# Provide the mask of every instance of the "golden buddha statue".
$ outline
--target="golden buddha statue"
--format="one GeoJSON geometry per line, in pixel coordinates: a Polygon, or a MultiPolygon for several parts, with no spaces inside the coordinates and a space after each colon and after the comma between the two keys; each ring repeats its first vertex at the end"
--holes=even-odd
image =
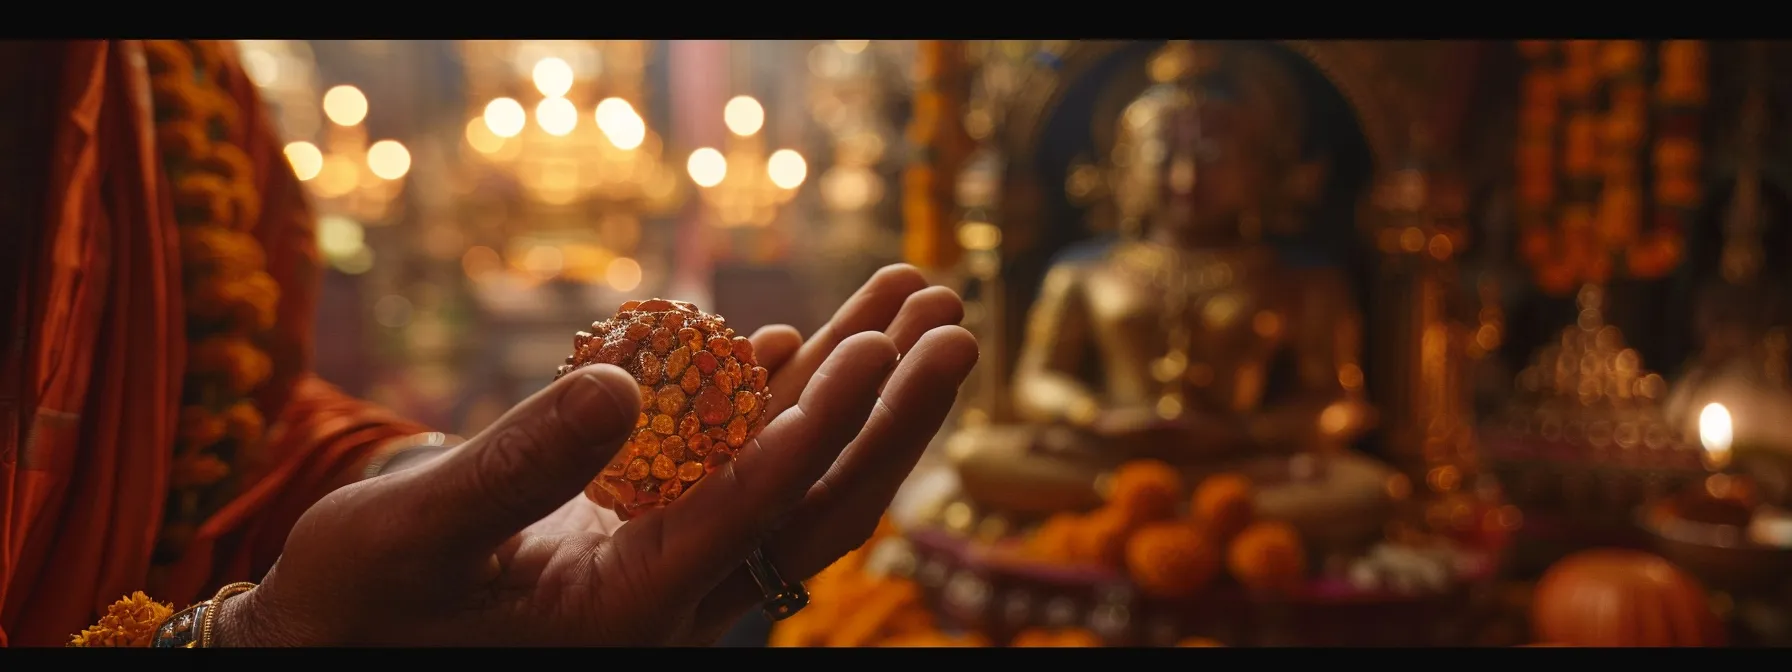
{"type": "Polygon", "coordinates": [[[1192,481],[1221,470],[1260,474],[1257,505],[1263,515],[1287,520],[1312,539],[1350,544],[1380,532],[1390,470],[1345,448],[1372,424],[1374,413],[1361,397],[1360,320],[1348,276],[1339,267],[1284,265],[1264,234],[1297,234],[1323,194],[1328,162],[1303,155],[1303,100],[1295,75],[1258,46],[1178,42],[1167,46],[1149,65],[1154,83],[1121,112],[1107,179],[1128,236],[1097,257],[1054,263],[1032,308],[1012,383],[1012,404],[1023,425],[968,427],[949,439],[946,449],[960,478],[958,508],[1019,523],[1062,511],[1088,510],[1103,502],[1104,476],[1127,459],[1154,458],[1181,467],[1192,481]]]}

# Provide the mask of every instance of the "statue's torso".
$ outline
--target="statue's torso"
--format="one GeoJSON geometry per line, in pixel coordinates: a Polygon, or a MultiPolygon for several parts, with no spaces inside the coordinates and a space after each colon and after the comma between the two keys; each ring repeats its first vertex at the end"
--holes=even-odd
{"type": "Polygon", "coordinates": [[[1250,411],[1260,406],[1270,365],[1290,344],[1289,335],[1298,328],[1300,296],[1287,270],[1277,264],[1272,250],[1257,248],[1186,253],[1167,258],[1142,246],[1126,245],[1089,267],[1080,288],[1089,311],[1092,343],[1099,371],[1092,371],[1108,405],[1119,407],[1152,405],[1166,388],[1153,374],[1153,363],[1171,350],[1173,324],[1186,327],[1185,353],[1187,363],[1181,388],[1187,402],[1216,411],[1250,411]]]}

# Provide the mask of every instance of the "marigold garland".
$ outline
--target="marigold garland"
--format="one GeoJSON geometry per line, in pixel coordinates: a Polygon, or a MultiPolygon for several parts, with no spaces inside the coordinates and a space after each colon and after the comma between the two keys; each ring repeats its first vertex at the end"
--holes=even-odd
{"type": "Polygon", "coordinates": [[[152,644],[158,627],[174,613],[171,605],[156,602],[141,591],[137,591],[110,606],[105,616],[95,625],[89,627],[73,637],[67,646],[95,648],[106,647],[147,647],[152,644]]]}
{"type": "Polygon", "coordinates": [[[229,73],[226,41],[149,40],[144,43],[150,71],[158,146],[167,174],[180,235],[188,352],[170,493],[155,560],[162,563],[176,559],[210,510],[219,488],[231,473],[231,465],[255,448],[262,436],[265,418],[250,399],[272,374],[272,363],[258,339],[274,325],[280,287],[265,271],[266,254],[252,233],[262,206],[248,155],[228,140],[243,115],[222,84],[229,73]]]}
{"type": "Polygon", "coordinates": [[[1685,226],[1700,197],[1699,117],[1706,99],[1706,50],[1702,40],[1669,40],[1655,48],[1653,82],[1649,77],[1651,61],[1648,43],[1634,40],[1521,41],[1519,50],[1529,63],[1522,85],[1516,165],[1521,254],[1532,265],[1538,285],[1551,294],[1569,294],[1581,283],[1604,283],[1620,268],[1633,278],[1654,279],[1670,273],[1682,259],[1685,226]]]}

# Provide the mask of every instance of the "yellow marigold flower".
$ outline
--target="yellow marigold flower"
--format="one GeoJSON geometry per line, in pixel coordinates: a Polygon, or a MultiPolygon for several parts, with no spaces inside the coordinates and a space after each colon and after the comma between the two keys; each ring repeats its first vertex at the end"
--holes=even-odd
{"type": "Polygon", "coordinates": [[[208,447],[216,443],[226,435],[228,428],[226,419],[215,414],[200,406],[188,406],[181,409],[178,438],[181,445],[193,449],[198,449],[208,447]]]}
{"type": "Polygon", "coordinates": [[[228,276],[242,276],[261,270],[265,267],[265,256],[258,242],[249,234],[211,226],[181,228],[181,243],[182,265],[189,273],[218,274],[228,276]]]}
{"type": "Polygon", "coordinates": [[[260,411],[251,403],[247,401],[241,401],[229,408],[222,416],[227,426],[226,434],[239,444],[247,444],[257,439],[262,435],[264,428],[264,418],[260,411]]]}
{"type": "Polygon", "coordinates": [[[210,173],[194,172],[175,178],[173,186],[173,198],[177,216],[181,224],[191,226],[228,226],[233,209],[230,196],[232,190],[230,183],[220,176],[210,173]]]}
{"type": "Polygon", "coordinates": [[[155,602],[141,591],[137,591],[110,606],[106,614],[99,623],[86,629],[73,637],[68,646],[74,647],[146,647],[152,644],[156,629],[173,614],[172,606],[155,602]]]}
{"type": "Polygon", "coordinates": [[[252,333],[266,330],[272,327],[275,321],[279,295],[279,287],[269,275],[259,271],[235,274],[219,273],[193,284],[188,294],[188,309],[191,314],[204,320],[226,320],[231,331],[241,333],[252,333]]]}
{"type": "Polygon", "coordinates": [[[240,148],[230,144],[216,144],[202,155],[195,155],[195,163],[198,168],[214,173],[233,183],[253,176],[252,162],[240,148]]]}
{"type": "Polygon", "coordinates": [[[246,173],[235,180],[231,196],[234,212],[234,228],[245,231],[252,230],[258,225],[261,205],[261,196],[259,191],[249,178],[250,174],[246,173]]]}
{"type": "Polygon", "coordinates": [[[223,479],[229,472],[229,466],[213,455],[196,453],[186,455],[176,459],[171,477],[170,486],[175,489],[209,486],[223,479]]]}
{"type": "Polygon", "coordinates": [[[158,125],[157,138],[158,146],[162,152],[178,156],[193,156],[206,151],[211,144],[207,131],[200,123],[187,120],[171,120],[158,125]]]}
{"type": "Polygon", "coordinates": [[[185,76],[190,80],[194,62],[192,55],[179,40],[144,40],[143,45],[146,52],[149,69],[152,76],[175,75],[185,76]]]}
{"type": "Polygon", "coordinates": [[[234,311],[236,324],[240,327],[260,331],[271,329],[275,324],[281,289],[271,276],[264,272],[255,272],[243,278],[236,286],[236,293],[239,300],[234,311]]]}
{"type": "Polygon", "coordinates": [[[192,347],[189,359],[189,373],[218,377],[224,381],[233,393],[241,395],[251,392],[271,375],[272,366],[271,359],[244,337],[233,335],[207,337],[192,347]]]}

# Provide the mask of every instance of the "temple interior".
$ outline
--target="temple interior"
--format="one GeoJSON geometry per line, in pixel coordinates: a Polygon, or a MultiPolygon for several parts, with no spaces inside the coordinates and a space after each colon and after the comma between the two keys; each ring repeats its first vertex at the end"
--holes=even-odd
{"type": "Polygon", "coordinates": [[[868,543],[808,582],[810,607],[775,625],[753,614],[723,642],[734,646],[1779,646],[1792,638],[1792,410],[1785,261],[1792,260],[1792,83],[1770,75],[1792,52],[1781,42],[1673,40],[1481,41],[346,41],[241,40],[242,63],[276,116],[289,162],[316,205],[324,281],[315,358],[324,379],[424,424],[469,437],[552,379],[572,333],[628,300],[658,296],[702,305],[743,333],[774,323],[811,331],[880,266],[907,262],[960,294],[983,354],[950,419],[868,543]]]}

